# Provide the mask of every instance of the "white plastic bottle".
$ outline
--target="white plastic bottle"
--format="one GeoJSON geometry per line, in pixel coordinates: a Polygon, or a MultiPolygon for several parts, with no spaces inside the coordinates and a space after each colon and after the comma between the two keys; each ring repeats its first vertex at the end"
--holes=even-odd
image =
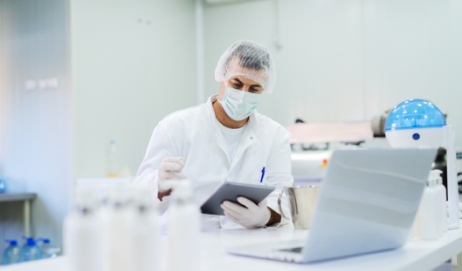
{"type": "Polygon", "coordinates": [[[150,190],[148,185],[140,185],[132,188],[133,198],[128,217],[129,217],[128,223],[129,237],[128,251],[131,270],[138,271],[146,271],[159,270],[160,250],[160,230],[159,226],[160,222],[156,208],[153,203],[152,196],[152,190],[150,190]]]}
{"type": "Polygon", "coordinates": [[[115,141],[113,140],[111,140],[107,151],[107,165],[106,173],[107,177],[111,178],[115,178],[118,177],[118,166],[116,156],[116,148],[115,141]]]}
{"type": "Polygon", "coordinates": [[[411,240],[416,237],[420,238],[421,234],[421,214],[420,216],[421,210],[421,203],[416,214],[409,238],[409,240],[411,240]]]}
{"type": "Polygon", "coordinates": [[[201,227],[200,222],[200,213],[199,209],[194,203],[192,189],[188,180],[183,180],[174,183],[172,195],[172,203],[168,211],[169,218],[168,223],[168,271],[195,271],[200,270],[201,260],[200,231],[201,227]]]}
{"type": "Polygon", "coordinates": [[[429,178],[426,188],[425,188],[422,200],[421,219],[421,239],[426,240],[435,240],[439,238],[442,234],[441,229],[441,200],[439,191],[436,188],[436,179],[429,178]]]}
{"type": "Polygon", "coordinates": [[[431,172],[435,172],[435,178],[437,182],[437,184],[436,188],[440,195],[441,207],[441,211],[442,233],[446,232],[448,229],[448,215],[447,210],[446,189],[443,184],[442,181],[442,176],[441,178],[442,171],[438,170],[434,170],[431,172]]]}
{"type": "Polygon", "coordinates": [[[101,211],[100,214],[102,230],[102,271],[131,271],[129,264],[129,255],[127,249],[128,245],[127,228],[128,220],[126,207],[128,190],[126,186],[122,185],[114,185],[109,187],[108,198],[106,205],[101,211]]]}
{"type": "Polygon", "coordinates": [[[64,254],[68,257],[70,265],[70,270],[75,271],[101,271],[101,251],[100,226],[99,219],[96,213],[96,204],[97,200],[96,191],[90,188],[79,188],[77,192],[74,210],[67,216],[64,222],[64,254]]]}

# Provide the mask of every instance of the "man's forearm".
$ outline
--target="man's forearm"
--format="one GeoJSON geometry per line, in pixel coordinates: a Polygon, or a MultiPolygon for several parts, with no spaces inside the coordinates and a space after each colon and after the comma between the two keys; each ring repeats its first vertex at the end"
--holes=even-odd
{"type": "Polygon", "coordinates": [[[270,211],[270,218],[266,226],[270,226],[281,222],[281,215],[269,207],[267,207],[270,211]]]}

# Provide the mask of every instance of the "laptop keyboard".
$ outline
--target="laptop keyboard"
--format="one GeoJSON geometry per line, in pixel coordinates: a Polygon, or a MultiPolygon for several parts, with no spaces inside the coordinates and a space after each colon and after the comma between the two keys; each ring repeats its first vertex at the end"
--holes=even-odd
{"type": "Polygon", "coordinates": [[[301,253],[303,248],[304,247],[294,247],[296,248],[282,249],[280,251],[288,252],[297,253],[301,253]]]}

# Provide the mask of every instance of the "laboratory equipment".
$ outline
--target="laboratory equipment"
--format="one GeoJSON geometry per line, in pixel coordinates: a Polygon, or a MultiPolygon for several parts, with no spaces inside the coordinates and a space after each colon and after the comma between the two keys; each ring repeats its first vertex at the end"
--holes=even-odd
{"type": "Polygon", "coordinates": [[[97,193],[94,188],[86,187],[78,187],[76,193],[76,198],[74,204],[74,208],[64,221],[64,254],[68,257],[71,271],[102,271],[101,263],[102,259],[101,248],[101,234],[100,223],[96,208],[97,200],[97,193]]]}
{"type": "Polygon", "coordinates": [[[339,150],[334,152],[329,166],[326,178],[323,182],[318,197],[316,211],[310,226],[310,233],[307,239],[293,240],[271,244],[266,243],[227,250],[232,254],[264,258],[283,261],[302,263],[331,259],[398,248],[406,243],[411,229],[412,223],[418,208],[433,160],[436,154],[436,149],[366,149],[364,150],[339,150]]]}
{"type": "Polygon", "coordinates": [[[3,265],[9,265],[21,262],[21,250],[16,240],[7,240],[5,241],[9,243],[9,246],[5,248],[4,252],[3,253],[3,265]]]}
{"type": "Polygon", "coordinates": [[[279,212],[284,218],[289,220],[292,219],[293,224],[296,229],[308,229],[314,212],[316,202],[319,189],[319,186],[294,186],[292,187],[284,187],[279,196],[278,202],[279,212]],[[288,201],[290,205],[290,216],[285,214],[281,207],[281,200],[284,192],[288,198],[288,201]]]}
{"type": "Polygon", "coordinates": [[[4,180],[0,179],[0,194],[3,193],[7,192],[6,191],[6,182],[4,180]]]}
{"type": "Polygon", "coordinates": [[[169,218],[168,225],[168,271],[196,271],[200,270],[201,260],[201,254],[199,248],[201,224],[200,223],[200,210],[194,203],[194,197],[189,179],[181,181],[172,181],[172,186],[173,190],[172,197],[172,204],[168,211],[169,218]]]}
{"type": "Polygon", "coordinates": [[[415,99],[410,99],[399,104],[392,110],[388,116],[385,128],[385,132],[387,140],[393,148],[437,148],[442,147],[446,149],[447,171],[447,188],[449,211],[448,229],[454,229],[459,228],[459,210],[458,205],[459,199],[456,166],[455,137],[454,127],[446,124],[445,116],[436,105],[427,100],[415,99]]]}
{"type": "Polygon", "coordinates": [[[294,177],[294,183],[297,185],[307,185],[318,184],[325,176],[328,164],[333,151],[339,149],[360,149],[359,143],[374,139],[370,122],[350,123],[339,122],[335,123],[298,123],[284,127],[291,133],[290,142],[292,146],[291,159],[291,172],[294,177]]]}
{"type": "Polygon", "coordinates": [[[26,240],[25,244],[21,247],[20,257],[21,261],[25,262],[30,261],[37,260],[42,258],[42,253],[40,249],[37,245],[36,239],[35,241],[34,238],[28,237],[30,238],[25,238],[26,240]]]}

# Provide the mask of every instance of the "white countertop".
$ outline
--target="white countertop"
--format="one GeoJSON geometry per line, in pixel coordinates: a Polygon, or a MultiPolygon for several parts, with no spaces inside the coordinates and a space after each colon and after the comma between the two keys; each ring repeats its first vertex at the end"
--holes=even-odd
{"type": "MultiPolygon", "coordinates": [[[[226,230],[203,233],[202,245],[203,265],[202,270],[206,271],[210,270],[231,271],[237,270],[246,271],[265,270],[269,271],[312,270],[363,270],[385,271],[401,270],[418,271],[432,270],[462,251],[462,229],[453,230],[446,233],[437,241],[426,241],[414,240],[410,241],[401,249],[378,253],[313,264],[303,265],[236,256],[225,253],[227,248],[245,245],[276,241],[289,240],[295,238],[304,238],[308,231],[284,229],[259,229],[257,230],[226,230]]],[[[69,270],[66,257],[60,257],[55,259],[44,260],[5,267],[2,271],[40,271],[56,270],[65,271],[69,270]]]]}

